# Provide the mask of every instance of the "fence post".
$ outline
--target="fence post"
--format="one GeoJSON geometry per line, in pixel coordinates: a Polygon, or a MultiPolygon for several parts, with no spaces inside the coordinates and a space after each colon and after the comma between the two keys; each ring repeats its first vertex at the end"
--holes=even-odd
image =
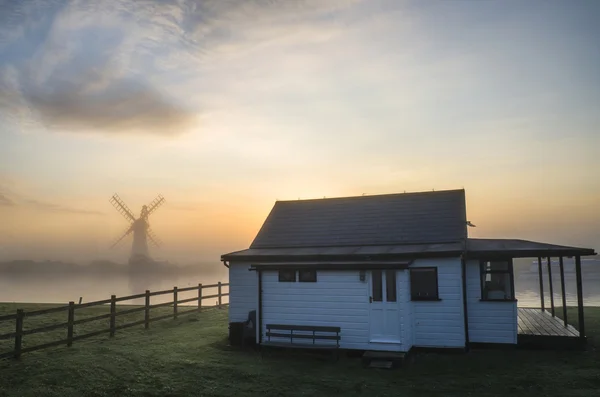
{"type": "Polygon", "coordinates": [[[175,286],[173,290],[173,295],[174,299],[173,306],[173,318],[176,319],[177,319],[177,314],[178,288],[175,286]]]}
{"type": "Polygon", "coordinates": [[[110,337],[114,337],[115,333],[116,323],[116,295],[111,295],[110,314],[110,337]]]}
{"type": "Polygon", "coordinates": [[[218,285],[218,307],[220,310],[222,303],[222,284],[219,280],[218,285]]]}
{"type": "Polygon", "coordinates": [[[202,311],[201,310],[202,304],[202,283],[199,283],[198,286],[198,312],[202,311]]]}
{"type": "Polygon", "coordinates": [[[151,291],[147,290],[145,292],[145,329],[149,329],[150,311],[150,307],[149,309],[150,303],[150,292],[151,291]]]}
{"type": "Polygon", "coordinates": [[[23,323],[24,313],[23,309],[17,309],[16,328],[15,332],[16,332],[15,338],[14,357],[16,359],[20,358],[21,352],[22,343],[22,339],[23,323]]]}
{"type": "Polygon", "coordinates": [[[74,323],[75,305],[74,301],[70,301],[69,303],[68,314],[68,320],[67,341],[67,346],[71,348],[73,341],[73,333],[74,323]]]}

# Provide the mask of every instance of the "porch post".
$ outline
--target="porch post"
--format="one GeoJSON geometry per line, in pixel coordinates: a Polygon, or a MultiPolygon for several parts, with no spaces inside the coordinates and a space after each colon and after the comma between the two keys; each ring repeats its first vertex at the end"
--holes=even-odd
{"type": "Polygon", "coordinates": [[[553,295],[553,285],[552,281],[551,262],[551,258],[547,256],[547,265],[549,281],[549,288],[551,307],[551,312],[552,316],[555,316],[555,309],[553,295]]]}
{"type": "Polygon", "coordinates": [[[539,278],[539,282],[540,286],[539,291],[541,303],[541,308],[543,312],[545,309],[544,297],[543,280],[542,264],[541,257],[538,257],[538,264],[539,278]]]}
{"type": "Polygon", "coordinates": [[[559,258],[560,277],[561,279],[561,293],[562,297],[563,315],[564,325],[566,328],[568,324],[567,317],[567,310],[565,286],[564,271],[563,257],[561,255],[559,258]]]}
{"type": "Polygon", "coordinates": [[[578,308],[578,312],[579,328],[580,338],[585,339],[584,311],[583,300],[582,285],[581,262],[580,256],[576,256],[576,274],[577,292],[578,308]]]}

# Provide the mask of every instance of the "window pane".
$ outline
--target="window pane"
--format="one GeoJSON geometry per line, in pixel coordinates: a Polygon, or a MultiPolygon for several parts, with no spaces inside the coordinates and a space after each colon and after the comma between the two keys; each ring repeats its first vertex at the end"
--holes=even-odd
{"type": "Polygon", "coordinates": [[[513,299],[513,294],[511,290],[510,275],[509,273],[493,273],[491,274],[487,274],[484,282],[483,295],[484,299],[498,300],[509,299],[513,299]]]}
{"type": "Polygon", "coordinates": [[[299,270],[299,281],[302,282],[316,282],[316,270],[299,270]]]}
{"type": "Polygon", "coordinates": [[[412,299],[438,299],[437,278],[437,273],[435,268],[423,268],[421,269],[411,269],[410,277],[411,289],[411,295],[412,299]]]}
{"type": "Polygon", "coordinates": [[[493,272],[500,271],[504,271],[508,272],[509,270],[509,262],[505,260],[501,260],[503,261],[490,261],[484,262],[484,267],[485,271],[489,271],[493,272]]]}
{"type": "Polygon", "coordinates": [[[372,297],[373,301],[377,302],[381,302],[382,300],[382,272],[378,270],[374,270],[371,272],[372,280],[372,297]]]}
{"type": "Polygon", "coordinates": [[[488,261],[482,262],[481,283],[482,299],[497,300],[510,300],[514,299],[514,292],[511,287],[511,273],[510,275],[511,264],[511,260],[503,260],[499,261],[488,261]]]}
{"type": "Polygon", "coordinates": [[[389,302],[396,302],[396,271],[394,270],[387,270],[386,273],[386,301],[389,302]]]}
{"type": "Polygon", "coordinates": [[[296,280],[296,274],[295,270],[289,270],[285,269],[287,270],[280,270],[279,273],[279,281],[282,282],[295,282],[296,280]]]}

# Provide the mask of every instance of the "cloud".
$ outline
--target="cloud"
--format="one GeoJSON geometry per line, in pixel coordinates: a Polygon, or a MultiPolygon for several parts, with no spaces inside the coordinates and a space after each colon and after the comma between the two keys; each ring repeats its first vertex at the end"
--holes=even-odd
{"type": "Polygon", "coordinates": [[[13,206],[15,205],[14,201],[13,201],[4,195],[5,194],[0,193],[0,206],[13,206]]]}
{"type": "Polygon", "coordinates": [[[48,212],[77,214],[86,215],[106,215],[104,212],[87,210],[41,201],[29,198],[16,193],[5,187],[1,187],[3,191],[8,191],[11,197],[9,197],[4,193],[0,193],[0,207],[24,207],[48,212]]]}
{"type": "Polygon", "coordinates": [[[0,5],[0,12],[7,27],[22,26],[20,30],[9,32],[7,28],[0,27],[0,48],[6,53],[0,64],[0,115],[5,115],[18,123],[29,122],[34,119],[45,128],[54,131],[120,133],[140,133],[164,136],[181,134],[197,126],[200,109],[185,102],[182,97],[153,78],[162,71],[153,68],[153,59],[165,56],[164,46],[173,45],[174,32],[155,32],[165,28],[158,17],[147,16],[140,21],[134,21],[135,2],[121,2],[103,12],[78,1],[55,3],[49,11],[42,1],[24,3],[16,2],[0,5]],[[21,26],[14,21],[23,21],[21,26]]]}
{"type": "Polygon", "coordinates": [[[334,16],[363,0],[215,0],[147,1],[117,0],[107,5],[97,6],[87,1],[69,0],[61,1],[39,0],[37,1],[0,3],[0,48],[5,55],[0,63],[0,114],[19,123],[35,121],[49,130],[79,132],[130,133],[134,132],[163,136],[171,136],[193,130],[207,111],[206,106],[213,106],[215,96],[227,96],[230,112],[236,104],[233,93],[221,90],[217,81],[253,78],[246,72],[256,66],[246,65],[244,57],[258,49],[293,43],[318,43],[327,40],[341,31],[334,16]]]}
{"type": "Polygon", "coordinates": [[[139,85],[132,87],[124,82],[115,82],[100,94],[85,94],[85,86],[70,84],[66,84],[55,92],[49,93],[34,92],[26,94],[27,101],[38,114],[45,125],[52,128],[71,131],[99,131],[109,133],[143,133],[157,135],[178,135],[194,125],[196,120],[196,114],[170,101],[153,88],[139,85]]]}
{"type": "Polygon", "coordinates": [[[66,213],[86,215],[107,215],[103,212],[98,211],[84,210],[60,205],[52,203],[42,202],[37,200],[31,199],[23,199],[22,203],[30,207],[49,212],[66,213]]]}

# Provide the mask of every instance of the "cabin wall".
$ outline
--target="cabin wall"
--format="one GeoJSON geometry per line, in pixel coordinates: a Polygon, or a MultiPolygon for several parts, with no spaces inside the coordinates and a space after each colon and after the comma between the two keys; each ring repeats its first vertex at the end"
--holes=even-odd
{"type": "Polygon", "coordinates": [[[369,349],[369,307],[368,280],[360,281],[359,271],[317,271],[317,282],[278,282],[278,271],[262,271],[262,312],[263,336],[266,331],[266,323],[300,325],[339,326],[341,330],[341,336],[340,347],[350,349],[369,349]]]}
{"type": "Polygon", "coordinates": [[[229,322],[238,322],[247,320],[248,314],[251,310],[256,310],[258,305],[258,277],[256,271],[249,271],[250,264],[246,263],[240,263],[230,262],[229,267],[229,322]]]}
{"type": "Polygon", "coordinates": [[[399,271],[399,285],[397,293],[399,303],[401,307],[401,326],[403,350],[408,351],[413,346],[414,340],[413,310],[413,306],[411,301],[410,286],[410,279],[408,270],[399,271]]]}
{"type": "Polygon", "coordinates": [[[470,342],[479,343],[496,343],[517,344],[518,324],[517,302],[503,302],[481,301],[481,283],[479,261],[467,261],[467,294],[469,337],[470,342]]]}
{"type": "Polygon", "coordinates": [[[462,271],[460,258],[441,258],[439,259],[423,259],[417,260],[409,267],[437,267],[439,301],[412,301],[412,318],[413,338],[412,342],[415,347],[448,348],[465,347],[464,312],[462,286],[462,271]]]}

